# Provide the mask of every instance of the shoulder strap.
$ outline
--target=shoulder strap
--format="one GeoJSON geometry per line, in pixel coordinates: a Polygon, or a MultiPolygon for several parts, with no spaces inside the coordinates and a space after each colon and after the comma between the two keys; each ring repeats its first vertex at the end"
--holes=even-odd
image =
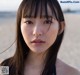
{"type": "Polygon", "coordinates": [[[53,75],[56,75],[56,66],[54,65],[53,69],[54,71],[53,75]]]}

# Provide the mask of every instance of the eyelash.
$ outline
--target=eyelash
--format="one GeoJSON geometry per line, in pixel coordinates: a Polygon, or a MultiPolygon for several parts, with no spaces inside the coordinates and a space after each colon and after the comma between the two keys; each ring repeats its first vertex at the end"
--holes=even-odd
{"type": "MultiPolygon", "coordinates": [[[[52,24],[53,23],[52,20],[48,20],[44,21],[44,23],[52,24]]],[[[23,23],[29,24],[33,24],[33,22],[29,20],[28,20],[23,23]]]]}
{"type": "Polygon", "coordinates": [[[44,23],[52,24],[53,23],[52,20],[46,20],[44,23]]]}
{"type": "Polygon", "coordinates": [[[28,20],[23,23],[29,24],[33,24],[33,22],[29,20],[28,20]]]}

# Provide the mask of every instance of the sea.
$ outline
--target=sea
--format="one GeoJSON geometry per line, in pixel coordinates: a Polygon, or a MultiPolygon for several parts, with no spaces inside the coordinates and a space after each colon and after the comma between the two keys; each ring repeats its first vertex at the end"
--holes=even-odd
{"type": "MultiPolygon", "coordinates": [[[[17,12],[15,11],[0,11],[0,23],[4,20],[5,20],[9,18],[16,18],[16,16],[17,12]]],[[[63,13],[66,14],[80,14],[80,10],[74,10],[66,9],[68,10],[63,10],[63,13]]]]}

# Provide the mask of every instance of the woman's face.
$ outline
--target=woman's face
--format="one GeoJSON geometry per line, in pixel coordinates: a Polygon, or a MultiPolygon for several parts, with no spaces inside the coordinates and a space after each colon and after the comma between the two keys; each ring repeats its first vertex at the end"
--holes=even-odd
{"type": "Polygon", "coordinates": [[[48,20],[44,18],[41,18],[41,19],[37,17],[38,18],[22,18],[21,25],[21,31],[25,42],[30,49],[31,51],[36,52],[43,52],[47,50],[55,41],[57,37],[59,28],[59,25],[57,21],[58,20],[52,19],[52,23],[51,20],[48,20]],[[40,41],[44,41],[45,42],[40,42],[40,41]],[[50,24],[51,22],[51,26],[50,24]],[[48,27],[50,26],[50,28],[48,27]],[[48,29],[49,28],[49,31],[48,29]]]}
{"type": "Polygon", "coordinates": [[[21,32],[24,40],[26,44],[30,49],[30,51],[37,53],[39,53],[47,51],[50,46],[54,43],[57,37],[59,29],[59,25],[58,21],[54,18],[52,18],[50,12],[51,14],[50,10],[48,13],[49,17],[48,19],[46,18],[45,17],[45,16],[41,18],[39,16],[35,18],[32,17],[28,18],[29,17],[23,18],[21,20],[21,32]]]}

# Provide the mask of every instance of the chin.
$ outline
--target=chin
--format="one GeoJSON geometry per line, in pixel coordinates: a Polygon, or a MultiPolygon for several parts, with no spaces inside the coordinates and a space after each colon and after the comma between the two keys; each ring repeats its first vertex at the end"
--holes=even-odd
{"type": "Polygon", "coordinates": [[[31,49],[32,52],[37,53],[43,53],[47,51],[48,50],[43,50],[37,49],[39,50],[35,49],[31,49]]]}

